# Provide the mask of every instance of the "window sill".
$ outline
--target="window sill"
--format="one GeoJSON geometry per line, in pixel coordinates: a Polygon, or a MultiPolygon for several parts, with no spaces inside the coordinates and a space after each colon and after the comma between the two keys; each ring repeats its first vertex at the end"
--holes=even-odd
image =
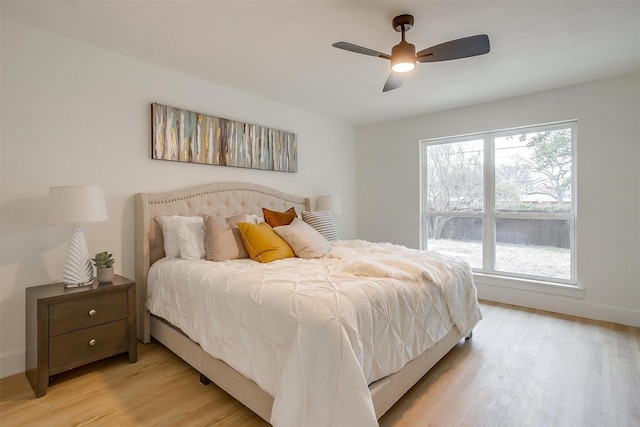
{"type": "Polygon", "coordinates": [[[520,290],[536,292],[554,295],[566,296],[576,298],[584,298],[584,289],[575,285],[570,285],[548,282],[505,277],[480,273],[474,273],[473,276],[476,284],[493,286],[520,290]]]}

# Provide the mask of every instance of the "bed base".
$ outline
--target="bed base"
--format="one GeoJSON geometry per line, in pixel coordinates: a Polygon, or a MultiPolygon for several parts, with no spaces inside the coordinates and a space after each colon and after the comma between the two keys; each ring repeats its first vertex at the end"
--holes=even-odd
{"type": "MultiPolygon", "coordinates": [[[[271,414],[274,398],[262,389],[253,381],[248,379],[224,362],[211,356],[179,330],[162,319],[151,315],[151,336],[185,361],[200,373],[200,382],[206,385],[210,380],[266,421],[270,422],[271,414]]],[[[454,325],[446,336],[418,357],[409,362],[399,371],[369,385],[376,416],[379,419],[416,383],[463,338],[470,339],[471,333],[465,337],[454,325]]]]}
{"type": "Polygon", "coordinates": [[[262,389],[253,381],[241,374],[224,362],[210,355],[178,329],[168,323],[164,320],[155,316],[151,316],[151,336],[185,361],[200,373],[202,382],[202,376],[211,381],[269,423],[274,399],[262,389]]]}

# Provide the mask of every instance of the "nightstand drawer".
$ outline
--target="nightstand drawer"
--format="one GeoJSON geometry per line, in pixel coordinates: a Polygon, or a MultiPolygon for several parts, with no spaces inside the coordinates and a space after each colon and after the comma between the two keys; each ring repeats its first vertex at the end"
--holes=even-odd
{"type": "Polygon", "coordinates": [[[50,374],[54,374],[117,354],[128,351],[128,322],[126,318],[117,321],[53,337],[49,340],[49,368],[50,374]]]}
{"type": "Polygon", "coordinates": [[[52,305],[49,311],[49,336],[54,336],[98,325],[116,320],[127,318],[128,314],[127,294],[123,291],[109,294],[80,299],[52,305]]]}

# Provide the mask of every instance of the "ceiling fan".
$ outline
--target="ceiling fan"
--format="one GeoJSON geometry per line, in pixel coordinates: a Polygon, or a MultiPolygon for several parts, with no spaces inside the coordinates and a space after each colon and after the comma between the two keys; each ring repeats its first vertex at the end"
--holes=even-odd
{"type": "Polygon", "coordinates": [[[491,50],[488,36],[484,34],[457,39],[433,46],[420,51],[416,54],[414,45],[405,41],[405,33],[413,27],[414,19],[412,15],[404,14],[395,17],[392,21],[392,25],[395,31],[403,33],[401,42],[393,47],[390,55],[346,42],[337,42],[331,46],[357,53],[383,58],[391,61],[391,67],[392,71],[383,88],[383,93],[398,88],[403,84],[406,72],[413,70],[418,62],[424,63],[457,59],[486,54],[491,50]]]}

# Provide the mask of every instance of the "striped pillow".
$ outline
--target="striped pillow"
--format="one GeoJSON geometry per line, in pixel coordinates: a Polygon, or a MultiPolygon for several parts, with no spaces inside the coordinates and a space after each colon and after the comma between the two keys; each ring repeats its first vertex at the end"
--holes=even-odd
{"type": "Polygon", "coordinates": [[[328,210],[311,212],[302,211],[302,217],[303,221],[310,225],[326,238],[329,241],[336,241],[339,237],[332,216],[328,210]]]}

